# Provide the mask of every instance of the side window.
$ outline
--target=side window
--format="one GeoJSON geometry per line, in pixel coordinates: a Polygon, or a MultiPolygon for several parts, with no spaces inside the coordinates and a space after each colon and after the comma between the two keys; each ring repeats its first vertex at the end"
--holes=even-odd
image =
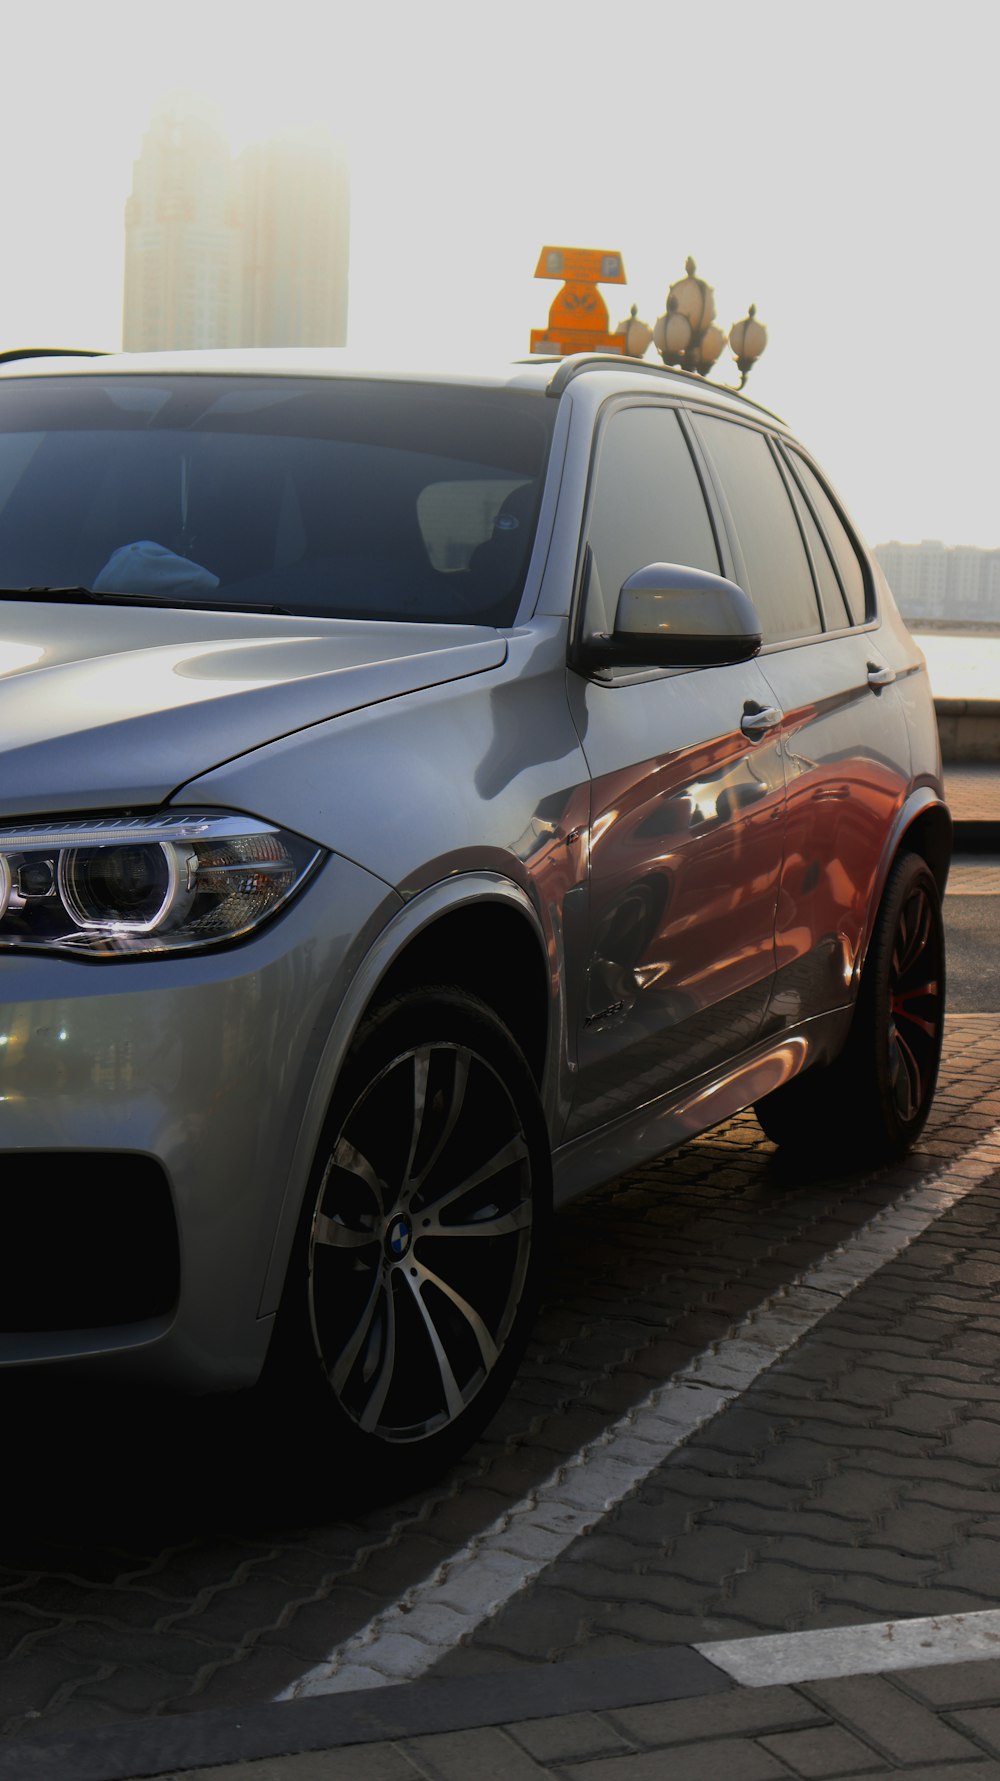
{"type": "Polygon", "coordinates": [[[795,451],[789,453],[795,473],[804,488],[830,543],[845,591],[852,624],[864,624],[867,616],[866,577],[855,545],[829,495],[810,466],[795,451]]]}
{"type": "Polygon", "coordinates": [[[800,524],[804,531],[812,558],[820,593],[821,604],[826,628],[832,631],[841,630],[854,622],[847,604],[847,599],[829,548],[821,532],[810,505],[804,497],[797,482],[791,477],[792,496],[800,524]]]}
{"type": "Polygon", "coordinates": [[[720,566],[715,538],[698,475],[676,412],[666,407],[643,406],[616,410],[608,419],[600,435],[587,538],[592,552],[585,628],[589,631],[612,630],[621,586],[630,575],[650,563],[667,561],[719,574],[720,566]]]}
{"type": "Polygon", "coordinates": [[[717,469],[737,531],[748,578],[748,590],[760,617],[765,644],[817,634],[822,628],[809,562],[792,505],[780,472],[764,435],[739,423],[699,415],[697,423],[717,469]]]}

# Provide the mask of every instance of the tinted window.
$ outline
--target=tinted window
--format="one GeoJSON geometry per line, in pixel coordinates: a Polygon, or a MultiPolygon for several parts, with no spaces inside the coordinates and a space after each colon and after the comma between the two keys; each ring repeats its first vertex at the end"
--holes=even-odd
{"type": "Polygon", "coordinates": [[[854,544],[829,495],[809,465],[796,453],[791,453],[795,471],[803,485],[831,544],[844,587],[852,622],[858,624],[864,623],[866,618],[866,579],[854,544]]]}
{"type": "Polygon", "coordinates": [[[716,465],[738,534],[747,573],[748,589],[761,621],[764,643],[816,634],[822,628],[809,563],[788,494],[764,434],[728,421],[699,416],[698,423],[716,465]]]}
{"type": "Polygon", "coordinates": [[[720,566],[714,535],[695,466],[675,411],[664,407],[648,406],[616,410],[601,431],[588,533],[592,556],[586,624],[587,630],[612,630],[621,586],[632,573],[653,562],[677,563],[719,574],[720,566]]]}
{"type": "Polygon", "coordinates": [[[192,604],[273,605],[304,614],[510,624],[516,613],[532,543],[556,404],[540,393],[350,380],[196,376],[102,376],[0,379],[0,586],[82,586],[110,593],[145,593],[192,604]]]}
{"type": "Polygon", "coordinates": [[[793,500],[810,549],[819,586],[825,626],[831,630],[840,630],[852,623],[844,592],[828,546],[819,529],[811,508],[796,485],[793,484],[793,500]]]}

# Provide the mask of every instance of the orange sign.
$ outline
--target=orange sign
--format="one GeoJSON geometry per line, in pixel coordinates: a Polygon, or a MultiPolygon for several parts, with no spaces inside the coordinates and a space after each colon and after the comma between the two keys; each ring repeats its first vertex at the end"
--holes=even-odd
{"type": "Polygon", "coordinates": [[[626,283],[620,254],[598,250],[544,247],[536,271],[536,277],[559,278],[565,280],[550,308],[548,328],[531,331],[531,352],[562,355],[582,351],[604,351],[621,354],[626,350],[623,333],[608,333],[608,309],[596,287],[599,282],[626,283]]]}
{"type": "Polygon", "coordinates": [[[626,280],[621,256],[615,253],[584,249],[543,247],[535,276],[561,279],[566,282],[595,284],[610,282],[624,284],[626,280]]]}

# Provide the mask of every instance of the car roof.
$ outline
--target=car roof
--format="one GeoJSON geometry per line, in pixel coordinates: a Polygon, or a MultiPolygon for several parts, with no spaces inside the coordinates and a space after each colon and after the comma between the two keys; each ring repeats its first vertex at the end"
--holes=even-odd
{"type": "Polygon", "coordinates": [[[422,361],[412,355],[401,361],[360,359],[345,348],[271,348],[263,347],[106,354],[59,348],[37,348],[0,356],[0,378],[78,375],[179,375],[286,376],[449,384],[455,386],[533,389],[558,397],[578,379],[597,380],[599,396],[659,386],[664,393],[737,412],[748,412],[784,426],[779,417],[730,388],[687,373],[609,353],[583,353],[560,357],[533,355],[504,364],[422,361]]]}

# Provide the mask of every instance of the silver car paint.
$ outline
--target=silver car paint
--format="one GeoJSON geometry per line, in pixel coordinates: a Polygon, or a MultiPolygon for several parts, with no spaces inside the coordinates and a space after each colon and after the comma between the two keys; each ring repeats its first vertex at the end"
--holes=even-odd
{"type": "Polygon", "coordinates": [[[3,603],[0,607],[0,723],[5,741],[0,818],[133,806],[156,807],[195,772],[275,738],[348,711],[499,665],[506,646],[495,630],[479,627],[388,624],[108,606],[3,603]]]}
{"type": "MultiPolygon", "coordinates": [[[[246,1385],[258,1374],[269,1332],[259,1318],[261,1288],[272,1252],[275,1224],[301,1133],[316,1139],[315,1086],[338,1012],[367,953],[401,902],[383,883],[341,859],[330,859],[280,918],[247,942],[220,952],[95,966],[88,961],[0,954],[0,1093],[4,1150],[11,1168],[18,1153],[66,1149],[66,1168],[78,1170],[87,1151],[130,1151],[159,1159],[173,1190],[181,1237],[182,1293],[174,1318],[129,1330],[0,1336],[0,1366],[36,1359],[107,1352],[128,1370],[133,1346],[146,1376],[223,1385],[246,1385]]],[[[31,1184],[30,1156],[24,1155],[24,1179],[31,1184]]]]}

